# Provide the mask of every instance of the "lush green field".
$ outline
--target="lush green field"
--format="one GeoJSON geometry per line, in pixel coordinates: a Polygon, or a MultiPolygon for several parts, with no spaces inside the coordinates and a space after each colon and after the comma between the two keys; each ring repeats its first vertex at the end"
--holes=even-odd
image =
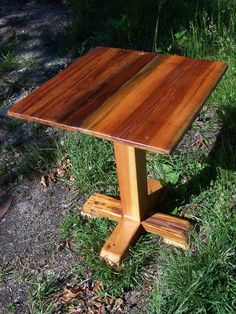
{"type": "MultiPolygon", "coordinates": [[[[208,101],[199,118],[190,131],[193,137],[200,134],[200,145],[181,145],[172,156],[158,156],[152,153],[148,157],[148,168],[151,175],[164,181],[169,187],[173,201],[168,201],[167,205],[174,214],[184,213],[196,221],[197,227],[192,236],[193,240],[192,248],[188,253],[160,244],[151,236],[147,236],[140,240],[132,250],[130,255],[121,268],[112,270],[96,258],[100,248],[110,231],[112,224],[103,220],[92,221],[81,219],[70,213],[61,224],[64,237],[74,237],[79,250],[84,257],[86,268],[93,270],[94,277],[103,281],[104,287],[103,293],[116,295],[139,284],[144,285],[140,276],[144,268],[151,267],[156,273],[155,284],[148,303],[149,309],[143,309],[143,313],[236,313],[235,255],[236,233],[235,216],[236,194],[236,142],[235,138],[236,132],[235,124],[236,112],[236,50],[235,33],[236,21],[235,17],[236,1],[214,1],[190,1],[147,1],[127,1],[107,2],[104,8],[99,7],[97,1],[71,1],[75,14],[73,25],[74,34],[82,43],[77,51],[83,51],[93,43],[105,44],[173,53],[194,57],[226,61],[230,67],[223,80],[208,101]],[[85,28],[85,18],[90,23],[85,28]],[[91,17],[96,13],[96,19],[91,17]],[[96,230],[92,235],[91,229],[96,230]]],[[[82,135],[68,135],[64,148],[68,153],[72,164],[71,173],[76,179],[74,185],[86,194],[98,191],[114,194],[118,193],[112,147],[109,143],[82,135]]]]}

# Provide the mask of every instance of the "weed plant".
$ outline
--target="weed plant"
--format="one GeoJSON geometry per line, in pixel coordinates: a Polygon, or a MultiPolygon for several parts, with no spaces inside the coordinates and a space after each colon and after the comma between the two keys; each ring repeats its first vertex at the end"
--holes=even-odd
{"type": "Polygon", "coordinates": [[[51,294],[58,290],[58,279],[55,277],[50,277],[40,281],[39,280],[35,280],[35,281],[32,288],[29,292],[30,296],[30,307],[31,313],[36,314],[49,314],[53,313],[54,302],[52,300],[48,300],[47,297],[51,294]]]}
{"type": "MultiPolygon", "coordinates": [[[[108,45],[128,48],[127,47],[151,50],[153,46],[156,49],[165,49],[171,42],[171,29],[175,34],[181,28],[186,26],[189,20],[193,19],[197,10],[201,10],[205,5],[206,1],[202,0],[196,1],[192,0],[186,1],[180,0],[176,1],[164,0],[124,0],[110,1],[106,0],[101,2],[97,0],[68,0],[66,2],[72,10],[73,14],[73,18],[71,23],[72,47],[76,42],[76,48],[77,52],[81,51],[81,46],[86,46],[87,48],[91,45],[108,45]]],[[[211,1],[207,1],[209,4],[211,1]]]]}
{"type": "Polygon", "coordinates": [[[15,50],[17,43],[17,41],[15,37],[13,36],[3,43],[0,47],[0,75],[2,75],[9,71],[14,70],[19,64],[19,62],[15,56],[15,50]]]}

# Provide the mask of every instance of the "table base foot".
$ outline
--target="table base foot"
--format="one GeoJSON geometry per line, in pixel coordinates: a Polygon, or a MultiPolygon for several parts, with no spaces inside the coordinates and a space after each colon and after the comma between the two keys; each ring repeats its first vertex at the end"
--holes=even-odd
{"type": "Polygon", "coordinates": [[[122,214],[121,201],[108,196],[97,193],[94,193],[87,201],[84,205],[81,214],[84,215],[88,216],[93,218],[104,217],[120,222],[122,219],[122,214]]]}
{"type": "MultiPolygon", "coordinates": [[[[81,214],[95,218],[100,217],[106,217],[112,220],[121,221],[122,217],[122,209],[120,200],[97,193],[94,193],[88,200],[84,205],[81,214]]],[[[162,201],[164,197],[165,193],[165,188],[161,185],[160,181],[152,178],[147,178],[148,188],[148,195],[149,207],[151,211],[154,207],[162,201]]]]}
{"type": "Polygon", "coordinates": [[[152,189],[149,187],[149,196],[152,197],[150,205],[150,215],[142,221],[137,221],[122,217],[122,210],[121,201],[98,193],[93,194],[85,204],[83,208],[82,214],[92,217],[105,217],[115,221],[119,222],[109,238],[106,242],[101,251],[100,256],[113,265],[118,265],[122,260],[128,248],[143,229],[147,231],[158,235],[162,237],[165,243],[187,250],[190,242],[189,232],[192,228],[192,224],[188,220],[159,212],[155,213],[152,213],[154,195],[155,193],[160,197],[160,185],[152,181],[152,189]],[[159,188],[155,190],[155,186],[159,188]]]}
{"type": "Polygon", "coordinates": [[[119,266],[125,255],[130,246],[138,236],[142,229],[141,224],[138,222],[126,219],[122,219],[111,234],[101,250],[100,255],[103,258],[110,264],[113,266],[119,266]]]}
{"type": "Polygon", "coordinates": [[[158,235],[162,237],[164,242],[171,245],[181,248],[185,250],[189,249],[190,245],[190,237],[189,233],[193,228],[192,224],[188,220],[174,216],[166,214],[161,213],[157,213],[144,220],[142,223],[143,228],[147,231],[158,235]]]}

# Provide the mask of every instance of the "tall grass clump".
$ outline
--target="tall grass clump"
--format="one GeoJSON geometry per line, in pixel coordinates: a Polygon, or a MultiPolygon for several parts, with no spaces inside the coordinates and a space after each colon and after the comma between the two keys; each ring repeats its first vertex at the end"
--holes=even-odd
{"type": "Polygon", "coordinates": [[[110,1],[106,0],[101,2],[97,0],[67,0],[66,2],[71,9],[73,16],[71,24],[71,31],[74,43],[79,51],[81,45],[89,47],[97,45],[106,45],[118,47],[132,48],[148,50],[162,48],[166,47],[166,43],[171,43],[170,39],[171,29],[175,34],[182,27],[186,26],[188,21],[194,17],[198,8],[202,8],[204,1],[197,1],[191,0],[187,1],[181,0],[176,1],[164,0],[124,0],[110,1]]]}

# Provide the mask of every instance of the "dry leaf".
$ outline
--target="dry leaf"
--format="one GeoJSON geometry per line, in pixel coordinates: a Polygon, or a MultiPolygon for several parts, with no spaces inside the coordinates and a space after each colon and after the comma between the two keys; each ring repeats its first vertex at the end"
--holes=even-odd
{"type": "Polygon", "coordinates": [[[76,180],[74,176],[70,176],[69,181],[71,182],[75,182],[76,180]]]}
{"type": "Polygon", "coordinates": [[[80,305],[75,307],[73,306],[71,306],[67,308],[67,313],[70,314],[74,314],[83,313],[83,310],[80,305]]]}
{"type": "Polygon", "coordinates": [[[95,284],[94,285],[94,291],[97,292],[102,288],[102,281],[96,280],[95,284]]]}
{"type": "Polygon", "coordinates": [[[63,177],[70,168],[71,166],[71,164],[70,160],[66,154],[62,159],[59,166],[56,170],[56,172],[59,177],[63,177]]]}
{"type": "Polygon", "coordinates": [[[77,298],[80,294],[83,294],[83,292],[80,286],[78,285],[74,285],[76,286],[71,286],[65,287],[63,293],[61,293],[58,299],[61,302],[65,304],[67,304],[69,303],[73,300],[77,298]]]}
{"type": "Polygon", "coordinates": [[[115,303],[113,309],[115,311],[122,311],[122,309],[121,308],[124,302],[123,299],[119,298],[115,300],[115,303]]]}
{"type": "Polygon", "coordinates": [[[195,146],[199,148],[207,148],[208,146],[206,143],[205,139],[201,136],[199,136],[199,137],[193,144],[193,146],[195,146]]]}
{"type": "Polygon", "coordinates": [[[6,212],[10,209],[11,201],[12,203],[12,198],[9,198],[7,199],[0,204],[0,218],[4,216],[6,212]]]}
{"type": "Polygon", "coordinates": [[[57,174],[59,177],[63,177],[65,174],[65,170],[61,168],[57,168],[57,171],[56,169],[57,174]]]}
{"type": "Polygon", "coordinates": [[[43,188],[45,188],[49,185],[47,185],[45,176],[41,176],[40,183],[43,188]]]}

